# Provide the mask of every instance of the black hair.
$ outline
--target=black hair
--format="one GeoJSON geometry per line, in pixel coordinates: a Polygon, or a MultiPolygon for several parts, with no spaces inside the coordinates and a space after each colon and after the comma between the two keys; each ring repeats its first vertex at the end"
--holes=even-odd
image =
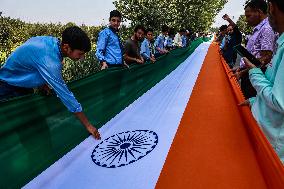
{"type": "Polygon", "coordinates": [[[249,7],[252,9],[256,10],[260,10],[265,14],[269,13],[268,12],[268,6],[265,0],[248,0],[250,1],[246,1],[245,8],[245,10],[248,6],[249,7]]]}
{"type": "Polygon", "coordinates": [[[121,20],[122,16],[121,14],[118,10],[114,10],[110,12],[110,15],[109,20],[111,20],[111,18],[115,17],[119,17],[121,20]]]}
{"type": "Polygon", "coordinates": [[[222,25],[219,29],[221,32],[227,29],[229,27],[226,25],[222,25]]]}
{"type": "Polygon", "coordinates": [[[267,1],[275,4],[276,4],[276,5],[279,9],[281,11],[284,13],[284,1],[282,0],[269,0],[267,1]]]}
{"type": "Polygon", "coordinates": [[[185,32],[187,31],[183,28],[182,28],[178,31],[181,32],[185,32]]]}
{"type": "Polygon", "coordinates": [[[148,28],[146,31],[146,35],[148,32],[152,32],[153,34],[154,30],[152,28],[148,28]]]}
{"type": "Polygon", "coordinates": [[[168,35],[171,36],[175,35],[175,29],[173,28],[169,28],[169,32],[168,35]]]}
{"type": "Polygon", "coordinates": [[[169,28],[167,25],[163,25],[162,28],[162,32],[168,32],[169,28]]]}
{"type": "Polygon", "coordinates": [[[141,25],[137,25],[134,30],[135,34],[138,30],[142,30],[145,34],[146,31],[145,28],[141,25]]]}
{"type": "Polygon", "coordinates": [[[72,26],[65,29],[62,34],[62,44],[68,44],[72,50],[76,50],[74,49],[80,50],[85,52],[89,52],[91,49],[91,44],[90,39],[86,33],[80,28],[77,26],[72,26]]]}

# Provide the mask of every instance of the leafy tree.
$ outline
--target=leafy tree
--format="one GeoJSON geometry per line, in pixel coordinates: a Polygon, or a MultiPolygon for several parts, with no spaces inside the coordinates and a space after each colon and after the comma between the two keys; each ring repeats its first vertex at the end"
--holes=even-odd
{"type": "MultiPolygon", "coordinates": [[[[61,33],[65,28],[76,24],[73,23],[68,23],[64,25],[60,23],[51,23],[47,24],[37,23],[33,24],[24,22],[18,19],[13,19],[9,17],[4,17],[0,11],[0,68],[10,54],[20,45],[30,38],[34,36],[51,35],[57,37],[61,37],[61,33]]],[[[85,60],[81,61],[75,63],[75,62],[69,59],[65,59],[65,64],[63,72],[64,77],[67,81],[77,79],[86,75],[99,71],[99,66],[98,62],[94,56],[94,52],[96,48],[97,37],[99,32],[102,28],[102,26],[97,27],[93,26],[88,26],[82,25],[81,28],[87,33],[91,40],[92,44],[92,51],[86,55],[85,60]]]]}
{"type": "Polygon", "coordinates": [[[200,0],[116,0],[114,4],[118,10],[122,13],[124,18],[129,21],[132,27],[138,24],[142,24],[146,27],[151,27],[158,30],[160,29],[161,25],[166,24],[171,27],[179,29],[180,28],[184,28],[191,29],[197,31],[205,31],[209,29],[213,22],[216,15],[223,7],[228,0],[206,0],[208,1],[200,0]]]}
{"type": "Polygon", "coordinates": [[[219,27],[212,27],[208,30],[213,33],[217,33],[219,31],[219,27]]]}

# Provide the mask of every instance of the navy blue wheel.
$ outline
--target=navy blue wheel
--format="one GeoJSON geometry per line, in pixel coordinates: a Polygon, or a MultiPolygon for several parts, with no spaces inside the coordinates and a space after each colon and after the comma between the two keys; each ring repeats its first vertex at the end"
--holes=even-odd
{"type": "Polygon", "coordinates": [[[147,155],[155,148],[158,143],[158,136],[155,132],[146,130],[137,130],[135,131],[129,131],[116,134],[104,140],[99,144],[95,148],[92,153],[91,157],[94,163],[99,166],[109,168],[115,168],[125,166],[135,162],[139,160],[147,155]]]}

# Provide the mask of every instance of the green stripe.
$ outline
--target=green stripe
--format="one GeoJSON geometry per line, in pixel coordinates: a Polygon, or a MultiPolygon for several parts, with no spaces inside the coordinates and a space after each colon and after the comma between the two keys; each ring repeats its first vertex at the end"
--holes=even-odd
{"type": "MultiPolygon", "coordinates": [[[[72,114],[67,111],[58,98],[54,97],[45,97],[32,95],[1,103],[0,116],[0,165],[1,169],[0,178],[0,188],[18,188],[24,185],[47,168],[86,138],[88,134],[84,128],[76,118],[72,114]]],[[[181,64],[203,41],[200,39],[193,42],[189,48],[183,49],[178,49],[161,58],[154,64],[134,65],[129,69],[116,68],[103,71],[82,79],[70,83],[69,86],[83,107],[85,112],[92,122],[99,128],[155,85],[181,64]]]]}

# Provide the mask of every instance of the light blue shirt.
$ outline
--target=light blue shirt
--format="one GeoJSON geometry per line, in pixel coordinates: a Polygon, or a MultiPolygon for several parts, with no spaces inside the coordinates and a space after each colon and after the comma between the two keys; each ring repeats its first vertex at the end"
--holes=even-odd
{"type": "Polygon", "coordinates": [[[160,50],[164,50],[165,48],[164,44],[165,42],[165,36],[162,34],[160,34],[155,41],[154,45],[155,47],[155,53],[161,53],[158,51],[158,47],[160,50]]]}
{"type": "Polygon", "coordinates": [[[231,38],[231,36],[227,35],[226,34],[222,40],[220,48],[223,50],[225,50],[225,48],[227,41],[229,41],[231,38]]]}
{"type": "Polygon", "coordinates": [[[72,92],[70,92],[62,77],[62,69],[63,67],[62,62],[63,58],[60,52],[60,44],[58,39],[54,37],[48,36],[38,36],[30,39],[22,45],[15,50],[9,57],[6,62],[0,70],[0,80],[4,81],[9,84],[15,86],[27,88],[35,88],[47,84],[52,87],[65,106],[72,112],[82,112],[82,107],[75,98],[72,92]]]}
{"type": "Polygon", "coordinates": [[[108,64],[114,64],[112,65],[118,64],[122,64],[123,60],[122,43],[121,45],[120,39],[117,33],[110,28],[106,28],[100,32],[99,35],[98,39],[96,52],[96,56],[100,62],[104,62],[104,61],[108,64]]]}
{"type": "Polygon", "coordinates": [[[249,72],[250,79],[252,84],[257,91],[257,95],[255,98],[251,98],[250,102],[252,106],[252,111],[253,115],[261,127],[266,136],[281,159],[284,164],[284,35],[283,33],[277,42],[278,46],[278,50],[273,58],[272,63],[268,67],[265,74],[258,68],[251,69],[249,72]]]}
{"type": "Polygon", "coordinates": [[[183,35],[181,36],[182,40],[182,47],[186,47],[187,43],[187,39],[185,35],[183,35]]]}
{"type": "Polygon", "coordinates": [[[145,38],[141,45],[141,48],[140,53],[143,58],[147,60],[149,60],[152,54],[151,53],[151,44],[149,40],[145,38]]]}
{"type": "Polygon", "coordinates": [[[173,47],[173,44],[174,42],[172,38],[168,36],[167,38],[166,36],[165,43],[165,47],[171,47],[169,48],[173,47]]]}
{"type": "Polygon", "coordinates": [[[224,50],[226,42],[226,36],[224,36],[221,43],[220,47],[223,51],[224,50]]]}

